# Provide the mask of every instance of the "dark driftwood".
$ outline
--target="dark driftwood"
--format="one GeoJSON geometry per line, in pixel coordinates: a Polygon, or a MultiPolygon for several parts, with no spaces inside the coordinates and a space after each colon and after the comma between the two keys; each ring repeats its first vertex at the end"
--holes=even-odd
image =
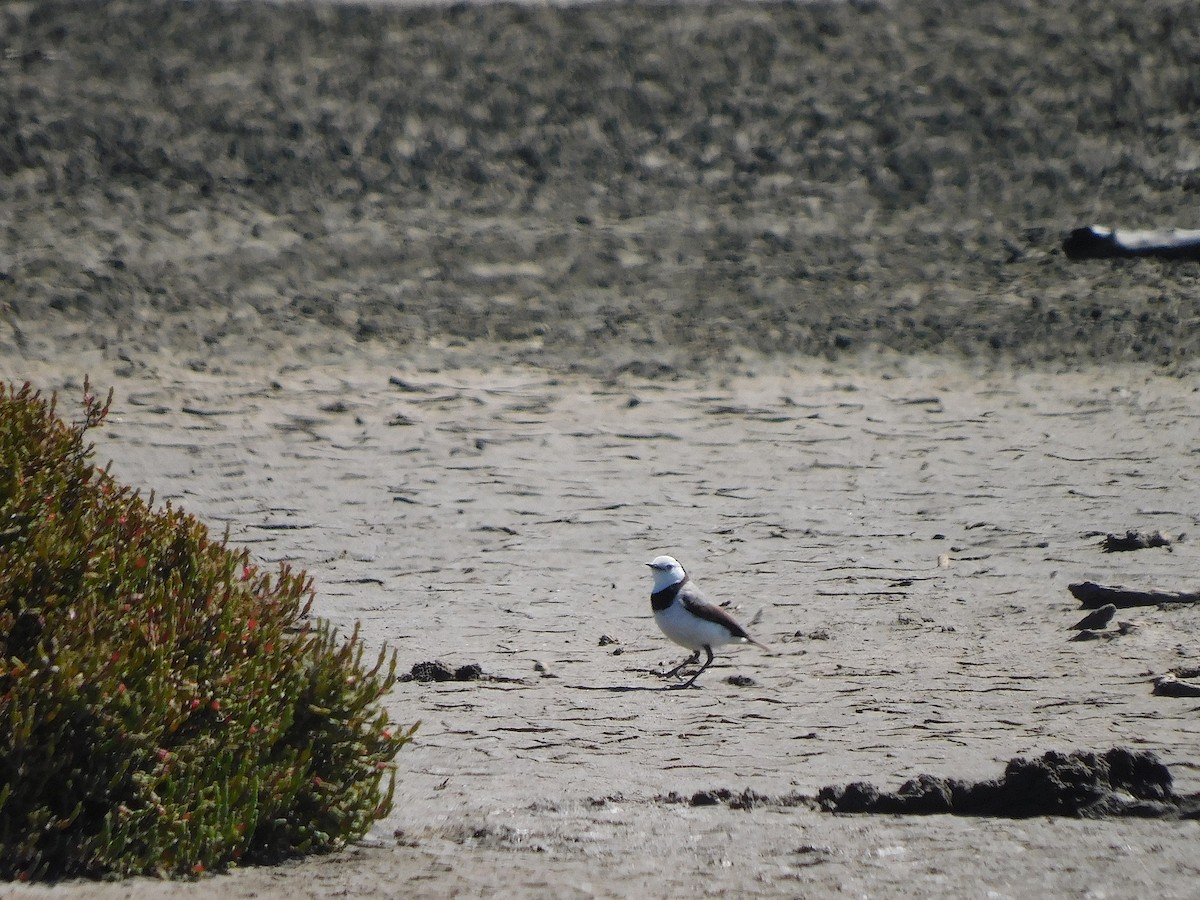
{"type": "Polygon", "coordinates": [[[1113,229],[1095,225],[1074,229],[1063,242],[1064,254],[1071,259],[1122,258],[1151,256],[1168,259],[1200,259],[1200,231],[1170,228],[1153,230],[1113,229]]]}
{"type": "Polygon", "coordinates": [[[1200,697],[1200,686],[1194,683],[1181,680],[1172,675],[1165,675],[1154,679],[1153,695],[1176,697],[1200,697]]]}
{"type": "Polygon", "coordinates": [[[1142,591],[1103,586],[1092,582],[1072,583],[1068,589],[1084,608],[1098,608],[1108,604],[1121,608],[1145,606],[1154,606],[1167,603],[1200,603],[1200,593],[1189,592],[1142,591]]]}

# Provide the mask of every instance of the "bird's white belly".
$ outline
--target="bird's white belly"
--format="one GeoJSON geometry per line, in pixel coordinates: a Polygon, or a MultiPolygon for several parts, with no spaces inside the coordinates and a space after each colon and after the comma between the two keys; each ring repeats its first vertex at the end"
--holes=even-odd
{"type": "Polygon", "coordinates": [[[706,645],[713,649],[728,643],[733,639],[731,633],[724,626],[695,616],[685,610],[681,604],[674,603],[666,609],[654,612],[655,619],[662,632],[672,641],[690,650],[700,650],[706,645]]]}

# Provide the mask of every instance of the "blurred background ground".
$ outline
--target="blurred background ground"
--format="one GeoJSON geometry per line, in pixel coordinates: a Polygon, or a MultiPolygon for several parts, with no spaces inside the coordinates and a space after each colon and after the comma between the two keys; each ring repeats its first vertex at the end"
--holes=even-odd
{"type": "Polygon", "coordinates": [[[881,346],[992,362],[1067,366],[1123,360],[1186,368],[1200,346],[1196,301],[1200,263],[1067,262],[1057,248],[1064,233],[1080,223],[1196,227],[1200,183],[1200,6],[1165,0],[841,3],[375,6],[250,3],[42,0],[0,5],[0,297],[11,309],[0,331],[0,353],[43,357],[100,346],[119,356],[166,348],[197,369],[277,351],[295,357],[361,348],[436,365],[519,361],[604,374],[682,372],[734,364],[747,353],[842,355],[881,346]]]}

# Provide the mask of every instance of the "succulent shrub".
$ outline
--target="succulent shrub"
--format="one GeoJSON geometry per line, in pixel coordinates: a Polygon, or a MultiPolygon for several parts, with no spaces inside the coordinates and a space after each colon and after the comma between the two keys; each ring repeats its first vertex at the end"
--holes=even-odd
{"type": "Polygon", "coordinates": [[[382,652],[368,669],[358,631],[341,640],[330,625],[308,615],[313,596],[310,578],[285,566],[268,574],[186,512],[142,497],[94,464],[87,432],[103,423],[113,396],[102,402],[86,386],[81,420],[69,423],[57,414],[55,397],[0,383],[0,877],[23,879],[67,876],[184,875],[336,848],[360,836],[391,808],[395,756],[416,729],[393,727],[378,702],[395,679],[395,656],[382,652]]]}

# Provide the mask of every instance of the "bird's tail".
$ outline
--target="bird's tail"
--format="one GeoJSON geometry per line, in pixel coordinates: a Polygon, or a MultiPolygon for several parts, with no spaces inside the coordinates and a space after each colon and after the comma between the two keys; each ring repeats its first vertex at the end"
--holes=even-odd
{"type": "MultiPolygon", "coordinates": [[[[746,641],[756,646],[771,655],[777,655],[775,651],[766,645],[758,641],[751,637],[743,630],[743,634],[746,641]]],[[[763,615],[763,610],[761,607],[749,622],[748,627],[753,628],[759,623],[763,615]]]]}

